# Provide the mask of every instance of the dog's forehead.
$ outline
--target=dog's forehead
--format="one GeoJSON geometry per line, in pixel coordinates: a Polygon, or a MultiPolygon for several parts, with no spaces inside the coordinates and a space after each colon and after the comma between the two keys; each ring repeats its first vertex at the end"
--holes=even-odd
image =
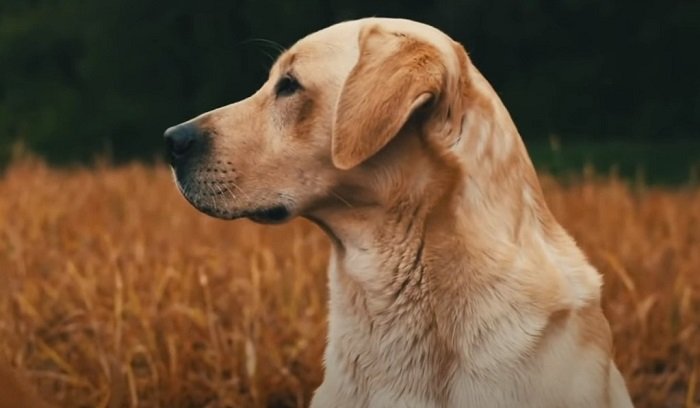
{"type": "Polygon", "coordinates": [[[297,42],[278,61],[279,69],[285,70],[292,65],[302,65],[307,61],[314,65],[318,65],[322,63],[340,72],[349,72],[357,61],[359,54],[359,39],[362,28],[368,25],[377,25],[386,31],[405,34],[434,46],[441,51],[441,55],[448,56],[453,54],[453,42],[446,34],[431,26],[413,21],[401,19],[385,18],[366,18],[338,23],[308,35],[297,42]]]}
{"type": "Polygon", "coordinates": [[[358,48],[358,39],[360,27],[359,20],[334,25],[308,35],[297,42],[280,56],[272,68],[270,77],[275,78],[286,73],[292,73],[305,84],[312,82],[320,86],[325,86],[334,82],[339,84],[350,71],[357,61],[359,53],[358,48]]]}
{"type": "Polygon", "coordinates": [[[359,54],[358,45],[359,32],[361,28],[361,22],[357,20],[337,24],[313,33],[303,38],[293,45],[279,60],[279,66],[281,70],[285,70],[292,66],[303,69],[305,65],[313,65],[305,68],[316,68],[333,69],[341,71],[349,71],[356,62],[359,54]]]}

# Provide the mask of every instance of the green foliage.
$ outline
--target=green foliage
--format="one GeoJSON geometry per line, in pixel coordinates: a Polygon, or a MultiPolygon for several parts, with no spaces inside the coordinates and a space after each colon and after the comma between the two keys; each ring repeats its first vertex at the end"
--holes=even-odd
{"type": "Polygon", "coordinates": [[[119,160],[151,157],[160,150],[162,130],[202,112],[241,99],[259,87],[279,50],[267,40],[287,46],[307,33],[341,20],[371,15],[398,16],[420,20],[439,27],[464,44],[477,65],[503,97],[526,139],[537,139],[555,133],[572,140],[583,134],[598,140],[613,136],[637,142],[697,138],[700,125],[700,64],[694,55],[700,33],[700,3],[696,1],[660,1],[641,3],[631,1],[571,0],[557,2],[510,0],[477,1],[459,0],[354,0],[262,0],[145,1],[141,0],[3,0],[0,4],[0,160],[8,155],[13,144],[21,140],[28,148],[59,162],[90,160],[97,152],[119,160]]]}

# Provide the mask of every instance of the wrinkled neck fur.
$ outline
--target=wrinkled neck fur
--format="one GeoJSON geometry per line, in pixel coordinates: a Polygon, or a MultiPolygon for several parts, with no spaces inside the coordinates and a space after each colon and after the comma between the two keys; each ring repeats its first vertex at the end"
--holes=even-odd
{"type": "Polygon", "coordinates": [[[452,169],[431,152],[407,155],[407,152],[424,152],[422,138],[417,128],[410,128],[384,150],[363,170],[334,191],[343,199],[312,213],[309,218],[321,227],[331,238],[333,245],[333,265],[350,283],[358,285],[382,307],[397,300],[408,287],[420,282],[424,262],[425,242],[431,239],[428,235],[436,216],[444,218],[448,215],[445,211],[455,191],[456,169],[452,169]]]}

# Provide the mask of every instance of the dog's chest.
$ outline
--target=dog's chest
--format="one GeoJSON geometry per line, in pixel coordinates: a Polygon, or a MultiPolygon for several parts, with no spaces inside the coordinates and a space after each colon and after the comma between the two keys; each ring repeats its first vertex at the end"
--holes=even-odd
{"type": "Polygon", "coordinates": [[[372,322],[361,322],[362,318],[336,313],[330,317],[333,321],[328,346],[326,351],[327,377],[333,377],[346,384],[341,388],[356,394],[347,397],[354,400],[365,400],[368,407],[377,406],[388,406],[381,401],[413,401],[410,405],[431,407],[430,402],[441,399],[440,395],[446,395],[447,378],[451,376],[455,366],[455,357],[449,355],[446,347],[436,342],[434,330],[418,310],[405,310],[403,314],[388,317],[381,316],[372,322]]]}
{"type": "Polygon", "coordinates": [[[333,402],[329,405],[320,404],[316,406],[383,408],[396,407],[429,408],[446,407],[530,407],[534,408],[566,406],[578,407],[599,406],[592,402],[600,398],[597,392],[604,377],[599,353],[592,350],[572,352],[573,344],[569,339],[559,339],[545,355],[522,355],[523,361],[505,361],[488,350],[478,349],[479,356],[471,359],[464,354],[453,353],[433,337],[432,330],[418,322],[400,332],[383,333],[374,328],[372,333],[341,318],[338,322],[347,325],[343,328],[335,327],[337,331],[331,335],[326,354],[326,378],[318,394],[333,402]],[[576,361],[561,357],[575,355],[576,361]]]}
{"type": "MultiPolygon", "coordinates": [[[[380,300],[370,299],[360,290],[355,291],[332,269],[329,282],[331,291],[329,342],[326,352],[326,376],[313,406],[324,406],[320,401],[334,401],[330,406],[343,407],[335,401],[353,401],[347,407],[454,407],[469,406],[492,407],[527,406],[555,406],[571,397],[571,384],[560,379],[571,377],[571,363],[562,360],[561,355],[571,355],[574,341],[570,334],[559,338],[548,346],[547,355],[532,354],[539,337],[532,334],[540,332],[547,319],[527,318],[532,313],[498,313],[496,304],[483,299],[478,308],[484,313],[456,318],[469,324],[437,322],[431,302],[421,298],[419,288],[409,285],[402,294],[403,298],[380,300]],[[443,330],[447,326],[462,329],[451,332],[452,338],[443,330]]],[[[365,269],[366,276],[371,276],[372,271],[365,269]]],[[[599,363],[590,359],[593,366],[599,363]]]]}

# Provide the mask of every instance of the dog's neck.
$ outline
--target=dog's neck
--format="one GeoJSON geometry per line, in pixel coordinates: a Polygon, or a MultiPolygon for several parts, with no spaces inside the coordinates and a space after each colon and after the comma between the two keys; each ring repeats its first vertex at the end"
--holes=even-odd
{"type": "MultiPolygon", "coordinates": [[[[377,195],[368,191],[346,190],[341,189],[336,193],[344,198],[336,206],[319,211],[310,218],[324,229],[331,238],[333,245],[331,264],[337,279],[342,281],[343,286],[351,286],[362,292],[368,307],[381,311],[399,298],[409,285],[419,285],[424,264],[425,241],[434,239],[427,236],[430,219],[440,212],[437,206],[445,205],[447,190],[451,187],[445,179],[439,183],[428,174],[419,174],[427,168],[414,163],[401,169],[395,168],[388,171],[403,175],[403,180],[393,179],[398,183],[392,186],[384,180],[372,180],[378,184],[372,186],[383,193],[377,195]],[[397,194],[400,189],[403,193],[397,194]]],[[[372,177],[362,176],[366,182],[372,177]]]]}

